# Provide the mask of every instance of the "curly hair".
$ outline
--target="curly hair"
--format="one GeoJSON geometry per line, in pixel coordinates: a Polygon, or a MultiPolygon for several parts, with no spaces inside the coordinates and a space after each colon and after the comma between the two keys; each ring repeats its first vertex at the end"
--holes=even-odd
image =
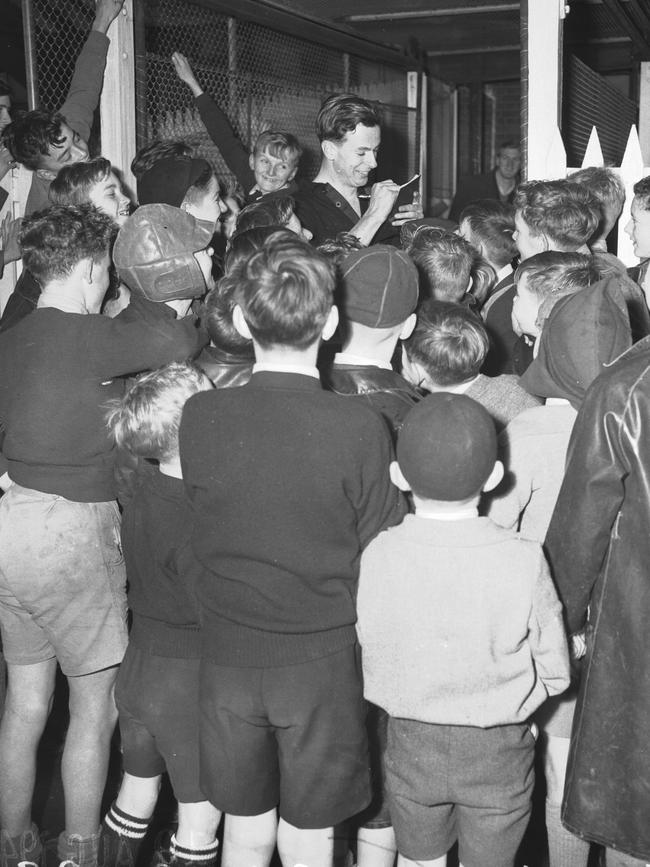
{"type": "Polygon", "coordinates": [[[543,181],[535,180],[521,184],[517,189],[513,202],[515,211],[519,213],[533,235],[546,235],[562,250],[570,251],[576,249],[589,241],[595,233],[602,219],[602,206],[596,197],[586,186],[566,180],[543,181]]]}
{"type": "Polygon", "coordinates": [[[62,125],[67,122],[61,113],[38,110],[33,110],[14,119],[2,132],[2,139],[4,144],[9,150],[15,160],[31,170],[37,170],[41,162],[41,158],[47,155],[51,146],[63,144],[62,125]]]}
{"type": "Polygon", "coordinates": [[[23,221],[19,237],[23,263],[44,289],[54,279],[65,279],[81,260],[89,259],[99,263],[109,252],[117,232],[117,227],[113,220],[90,204],[64,206],[58,205],[32,214],[23,221]]]}

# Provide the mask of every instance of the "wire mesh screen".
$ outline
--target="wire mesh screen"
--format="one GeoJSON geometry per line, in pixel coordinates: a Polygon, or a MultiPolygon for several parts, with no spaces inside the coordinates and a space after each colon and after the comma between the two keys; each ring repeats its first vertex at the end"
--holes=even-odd
{"type": "Polygon", "coordinates": [[[38,81],[39,107],[46,110],[58,110],[64,102],[70,85],[76,61],[93,21],[95,5],[93,0],[32,0],[35,58],[38,81]]]}
{"type": "Polygon", "coordinates": [[[222,177],[233,179],[216,146],[208,137],[187,87],[176,78],[170,59],[174,50],[186,54],[202,87],[227,114],[238,137],[249,149],[261,131],[268,128],[285,129],[297,136],[305,149],[300,171],[311,178],[320,164],[320,151],[313,125],[324,94],[348,89],[382,103],[385,126],[381,160],[384,167],[390,165],[397,180],[414,168],[417,152],[417,112],[406,109],[406,72],[375,64],[257,24],[224,15],[206,7],[181,0],[145,0],[137,41],[139,56],[137,68],[138,148],[154,139],[181,139],[192,145],[200,155],[211,161],[222,177]],[[405,164],[403,172],[395,167],[397,158],[405,164]]]}
{"type": "Polygon", "coordinates": [[[576,166],[581,164],[588,142],[592,126],[596,126],[604,158],[607,164],[619,166],[624,152],[631,126],[637,122],[637,106],[588,66],[574,56],[569,56],[565,66],[564,81],[563,123],[562,131],[567,153],[568,164],[576,166]]]}

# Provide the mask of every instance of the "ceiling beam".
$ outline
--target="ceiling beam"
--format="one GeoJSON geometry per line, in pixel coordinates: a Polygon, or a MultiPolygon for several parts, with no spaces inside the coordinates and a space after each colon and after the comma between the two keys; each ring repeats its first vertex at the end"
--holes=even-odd
{"type": "Polygon", "coordinates": [[[354,23],[387,20],[444,17],[486,13],[519,11],[520,5],[519,1],[514,3],[490,4],[479,6],[458,6],[451,8],[396,11],[381,13],[354,14],[343,16],[340,20],[354,23]]]}

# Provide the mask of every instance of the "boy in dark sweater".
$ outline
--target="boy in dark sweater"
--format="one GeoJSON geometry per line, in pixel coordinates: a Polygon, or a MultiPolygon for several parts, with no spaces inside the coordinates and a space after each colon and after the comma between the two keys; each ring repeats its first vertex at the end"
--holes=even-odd
{"type": "Polygon", "coordinates": [[[192,322],[171,320],[152,326],[145,321],[129,322],[98,315],[109,283],[110,246],[116,229],[112,220],[89,205],[52,208],[26,219],[20,236],[24,263],[43,286],[37,309],[0,337],[0,424],[4,430],[0,470],[9,489],[0,501],[0,628],[10,681],[0,735],[0,821],[4,867],[22,860],[39,861],[41,846],[31,815],[37,748],[50,711],[58,662],[68,681],[70,718],[61,764],[67,827],[59,838],[58,856],[82,867],[96,867],[101,798],[105,783],[111,737],[116,718],[112,687],[126,646],[126,602],[124,564],[119,544],[119,518],[113,474],[114,450],[104,423],[104,403],[124,392],[123,376],[193,355],[201,346],[192,322]]]}
{"type": "Polygon", "coordinates": [[[223,865],[270,863],[276,841],[283,863],[327,867],[333,856],[333,826],[361,810],[369,801],[367,754],[359,664],[354,629],[356,587],[361,550],[382,528],[398,521],[404,508],[387,477],[392,443],[381,419],[368,407],[322,390],[315,364],[320,340],[331,336],[337,325],[332,267],[322,255],[299,239],[270,239],[242,268],[232,318],[238,330],[253,341],[257,361],[248,385],[193,396],[185,407],[180,432],[180,450],[184,481],[194,508],[193,550],[201,566],[198,589],[203,635],[201,678],[201,785],[207,797],[228,816],[224,841],[223,865]]]}
{"type": "Polygon", "coordinates": [[[104,867],[134,864],[156,803],[162,773],[167,770],[178,802],[178,829],[171,838],[170,863],[185,867],[214,864],[217,856],[216,830],[221,815],[204,797],[199,788],[198,721],[198,679],[200,648],[198,614],[192,583],[196,566],[188,545],[193,519],[183,488],[178,451],[178,428],[184,403],[193,394],[213,388],[207,377],[194,366],[176,363],[142,376],[112,408],[107,421],[118,446],[139,456],[159,461],[157,472],[144,474],[123,514],[122,541],[129,585],[128,601],[133,617],[129,643],[115,686],[123,755],[124,777],[116,800],[103,821],[101,849],[104,867]]]}

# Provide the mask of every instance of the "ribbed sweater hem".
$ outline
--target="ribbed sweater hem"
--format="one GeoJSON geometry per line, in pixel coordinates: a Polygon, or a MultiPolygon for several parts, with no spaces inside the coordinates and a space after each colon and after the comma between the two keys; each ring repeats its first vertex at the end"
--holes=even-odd
{"type": "Polygon", "coordinates": [[[184,658],[198,658],[201,654],[201,634],[199,625],[175,625],[144,616],[139,615],[134,612],[132,627],[129,639],[138,649],[159,656],[179,659],[184,658]]]}
{"type": "Polygon", "coordinates": [[[107,502],[116,499],[116,493],[112,465],[108,469],[93,467],[48,466],[40,465],[31,466],[25,463],[7,458],[8,474],[12,481],[26,488],[60,496],[72,502],[107,502]]]}
{"type": "Polygon", "coordinates": [[[316,632],[284,633],[257,629],[204,613],[202,655],[218,665],[247,668],[252,667],[266,668],[298,664],[321,658],[340,651],[356,642],[356,632],[354,624],[316,632]]]}

